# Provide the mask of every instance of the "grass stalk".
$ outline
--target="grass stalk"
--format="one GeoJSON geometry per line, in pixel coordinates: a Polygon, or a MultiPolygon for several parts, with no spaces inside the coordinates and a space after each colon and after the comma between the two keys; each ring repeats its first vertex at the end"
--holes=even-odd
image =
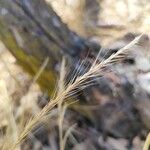
{"type": "MultiPolygon", "coordinates": [[[[71,93],[76,94],[78,91],[78,89],[82,88],[83,90],[82,85],[84,84],[84,87],[86,87],[85,85],[89,85],[87,84],[86,84],[88,80],[92,78],[99,77],[103,71],[106,67],[116,63],[124,59],[127,55],[129,50],[131,50],[134,45],[138,43],[142,35],[137,37],[127,45],[114,54],[113,54],[108,58],[105,60],[101,62],[99,62],[91,66],[91,68],[84,74],[83,75],[76,78],[75,81],[71,82],[62,90],[60,94],[56,95],[56,97],[49,101],[49,102],[37,115],[30,119],[28,123],[25,127],[24,129],[19,136],[16,143],[10,148],[10,150],[14,150],[26,137],[41,120],[43,120],[46,115],[57,105],[68,98],[73,94],[71,93]]],[[[60,130],[62,130],[61,128],[60,130]]],[[[62,138],[62,135],[61,136],[62,138]]]]}

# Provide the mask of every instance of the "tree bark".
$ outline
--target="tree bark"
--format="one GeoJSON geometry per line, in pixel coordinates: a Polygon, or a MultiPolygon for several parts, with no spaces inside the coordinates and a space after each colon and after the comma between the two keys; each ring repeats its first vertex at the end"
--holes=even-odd
{"type": "Polygon", "coordinates": [[[27,71],[32,75],[35,75],[38,71],[43,62],[46,58],[50,58],[48,64],[46,68],[41,75],[38,81],[43,89],[49,93],[53,90],[56,78],[56,76],[59,66],[62,57],[66,57],[69,63],[74,65],[77,63],[72,63],[74,59],[75,62],[80,59],[84,57],[89,50],[90,46],[85,39],[84,39],[68,29],[67,27],[61,20],[49,5],[43,0],[0,0],[0,38],[6,46],[16,58],[19,64],[27,71]]]}

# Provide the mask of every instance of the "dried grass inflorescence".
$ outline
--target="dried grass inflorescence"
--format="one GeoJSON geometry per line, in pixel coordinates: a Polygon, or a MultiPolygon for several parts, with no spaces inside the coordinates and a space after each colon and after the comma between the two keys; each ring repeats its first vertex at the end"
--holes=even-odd
{"type": "MultiPolygon", "coordinates": [[[[142,35],[139,36],[134,39],[134,40],[124,47],[116,52],[106,59],[100,62],[96,61],[100,58],[99,57],[98,55],[95,61],[94,61],[92,65],[87,72],[80,76],[78,76],[74,81],[74,79],[69,82],[69,84],[65,85],[66,84],[61,81],[64,80],[65,72],[63,72],[60,78],[60,82],[64,83],[59,85],[63,85],[58,89],[58,91],[55,97],[52,98],[49,102],[38,114],[31,118],[30,119],[26,125],[23,130],[18,136],[17,140],[11,145],[10,143],[10,150],[13,150],[17,148],[18,146],[26,137],[34,128],[37,124],[43,121],[43,120],[57,104],[60,112],[60,113],[64,111],[64,110],[62,107],[62,103],[68,98],[76,94],[81,89],[83,89],[89,85],[90,78],[91,79],[96,78],[102,75],[103,72],[106,67],[116,63],[124,59],[127,55],[129,50],[131,50],[133,46],[138,45],[139,40],[140,40],[142,35]]],[[[60,139],[62,142],[62,122],[64,115],[61,115],[58,121],[59,123],[60,139]]],[[[64,138],[64,140],[61,145],[63,145],[63,147],[67,137],[67,134],[64,138]]],[[[64,66],[64,62],[63,60],[62,66],[64,66]]]]}

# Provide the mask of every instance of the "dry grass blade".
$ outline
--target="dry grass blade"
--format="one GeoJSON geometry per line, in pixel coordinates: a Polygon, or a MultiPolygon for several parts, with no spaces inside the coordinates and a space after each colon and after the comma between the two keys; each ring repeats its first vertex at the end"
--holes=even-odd
{"type": "Polygon", "coordinates": [[[76,125],[75,123],[74,125],[73,125],[70,127],[69,128],[65,134],[64,137],[63,144],[64,149],[66,144],[66,143],[69,136],[74,129],[76,125]]]}
{"type": "MultiPolygon", "coordinates": [[[[108,66],[118,62],[119,61],[121,61],[126,55],[128,51],[129,50],[136,44],[138,43],[142,35],[135,38],[135,39],[123,48],[118,51],[117,53],[113,54],[108,58],[105,60],[101,62],[96,64],[89,69],[86,73],[81,76],[77,77],[75,81],[73,83],[69,83],[61,93],[57,95],[54,99],[50,100],[48,104],[35,116],[31,119],[30,120],[20,135],[17,141],[12,148],[10,148],[11,150],[15,148],[18,144],[24,140],[28,134],[35,126],[36,125],[47,115],[50,111],[55,106],[61,101],[66,100],[64,99],[69,98],[73,90],[75,95],[76,94],[75,89],[82,88],[83,83],[85,83],[90,79],[94,77],[98,77],[100,76],[102,71],[108,66]]],[[[85,84],[84,85],[86,88],[85,84]]]]}
{"type": "MultiPolygon", "coordinates": [[[[11,100],[8,94],[5,82],[2,80],[0,80],[0,100],[1,108],[4,112],[4,117],[6,117],[8,122],[8,124],[6,132],[6,136],[4,138],[2,145],[3,149],[5,150],[9,149],[9,145],[10,147],[12,143],[16,142],[16,140],[18,137],[17,127],[13,113],[12,109],[11,105],[12,106],[11,100]]],[[[21,148],[17,147],[16,150],[18,150],[21,148]]]]}
{"type": "Polygon", "coordinates": [[[150,146],[150,132],[147,137],[144,145],[143,150],[149,150],[150,146]]]}
{"type": "MultiPolygon", "coordinates": [[[[59,136],[59,140],[60,150],[64,150],[63,141],[63,122],[66,109],[65,105],[63,105],[63,99],[61,99],[58,104],[58,124],[59,136]]],[[[65,82],[64,84],[65,80],[66,71],[65,68],[65,59],[63,58],[60,71],[60,78],[58,84],[58,91],[57,95],[61,95],[61,91],[62,93],[65,89],[65,82]]]]}
{"type": "Polygon", "coordinates": [[[35,76],[32,82],[33,85],[38,79],[43,72],[47,65],[49,61],[49,57],[46,57],[44,61],[39,70],[35,76]]]}

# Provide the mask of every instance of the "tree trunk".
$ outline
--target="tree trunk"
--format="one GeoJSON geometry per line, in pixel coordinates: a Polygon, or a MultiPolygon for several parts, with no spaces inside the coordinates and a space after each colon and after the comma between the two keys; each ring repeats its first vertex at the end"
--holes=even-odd
{"type": "Polygon", "coordinates": [[[68,64],[72,64],[74,65],[77,63],[71,63],[80,59],[89,51],[90,47],[87,43],[86,40],[80,37],[76,34],[68,29],[66,25],[62,23],[60,19],[50,6],[48,6],[44,0],[0,0],[0,38],[6,46],[16,58],[19,64],[27,71],[32,75],[35,75],[46,58],[50,58],[48,64],[46,68],[41,75],[38,81],[43,89],[50,93],[53,89],[55,82],[57,72],[59,68],[59,65],[63,56],[67,58],[68,64]]]}

